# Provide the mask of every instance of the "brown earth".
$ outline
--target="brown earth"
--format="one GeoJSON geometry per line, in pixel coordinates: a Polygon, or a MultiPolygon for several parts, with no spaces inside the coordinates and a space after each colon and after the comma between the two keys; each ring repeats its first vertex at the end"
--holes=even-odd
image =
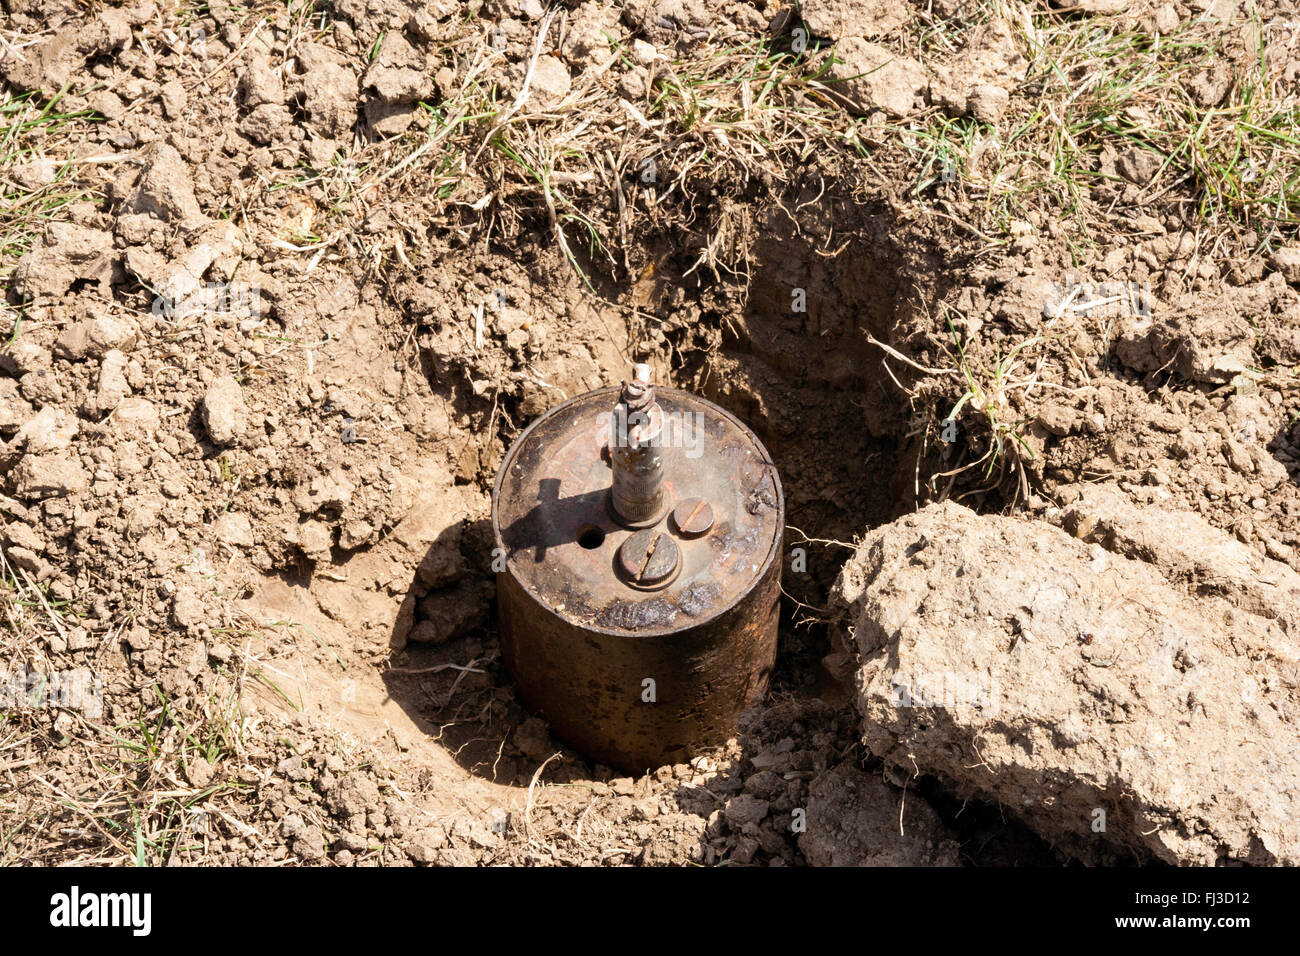
{"type": "MultiPolygon", "coordinates": [[[[853,676],[873,649],[836,644],[827,627],[833,588],[859,536],[929,503],[949,500],[1062,537],[1117,542],[1202,616],[1222,601],[1273,619],[1250,562],[1300,571],[1300,258],[1294,209],[1210,221],[1199,205],[1208,175],[1106,140],[1075,198],[1040,189],[999,208],[990,184],[1031,171],[1000,168],[996,146],[1032,114],[1045,86],[1017,14],[994,4],[884,0],[772,3],[349,0],[245,7],[8,0],[0,30],[0,75],[12,115],[4,177],[7,348],[0,359],[0,451],[8,664],[44,673],[87,667],[103,678],[103,715],[53,708],[8,710],[0,730],[0,858],[7,862],[298,863],[993,864],[1067,862],[1093,853],[1033,815],[1000,812],[1019,787],[970,787],[938,761],[906,773],[881,712],[855,710],[853,676]],[[632,780],[584,762],[520,707],[498,657],[488,520],[490,485],[507,447],[531,420],[558,401],[623,378],[634,361],[738,414],[775,454],[788,498],[786,604],[774,690],[725,747],[632,780]],[[989,142],[954,178],[939,176],[907,121],[966,122],[989,142]],[[734,50],[757,44],[809,66],[786,94],[734,50]],[[1151,531],[1179,511],[1223,534],[1180,549],[1151,531]],[[1094,507],[1080,488],[1100,481],[1114,498],[1094,507]]],[[[1245,4],[1134,1],[1104,24],[1140,34],[1192,29],[1225,39],[1227,71],[1189,74],[1186,95],[1206,109],[1235,95],[1249,52],[1245,4]]],[[[1164,853],[1125,831],[1106,859],[1294,859],[1295,848],[1164,853]]],[[[1276,31],[1278,100],[1295,110],[1300,41],[1276,31]]],[[[1002,559],[1033,579],[1035,551],[1008,531],[1002,559]]],[[[1109,10],[1038,3],[1041,15],[1072,26],[1109,10]]],[[[1259,5],[1279,25],[1300,11],[1282,1],[1259,5]]]]}

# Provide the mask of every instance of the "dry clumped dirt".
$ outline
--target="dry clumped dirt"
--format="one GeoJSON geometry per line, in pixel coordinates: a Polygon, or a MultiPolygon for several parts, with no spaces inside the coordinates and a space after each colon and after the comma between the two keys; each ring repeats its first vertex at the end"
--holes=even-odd
{"type": "Polygon", "coordinates": [[[11,673],[93,672],[102,683],[103,708],[0,705],[0,859],[7,863],[300,864],[996,865],[1131,862],[1294,864],[1300,744],[1296,728],[1300,549],[1300,256],[1295,141],[1240,130],[1292,130],[1300,108],[1300,6],[1285,0],[1031,3],[879,0],[573,2],[348,0],[248,6],[5,0],[0,17],[0,200],[3,657],[11,673]],[[518,704],[498,654],[488,512],[494,470],[521,428],[558,401],[623,378],[634,361],[738,414],[774,453],[788,497],[784,620],[772,693],[718,750],[632,778],[583,761],[518,704]],[[956,693],[912,693],[915,679],[977,674],[956,693]]]}

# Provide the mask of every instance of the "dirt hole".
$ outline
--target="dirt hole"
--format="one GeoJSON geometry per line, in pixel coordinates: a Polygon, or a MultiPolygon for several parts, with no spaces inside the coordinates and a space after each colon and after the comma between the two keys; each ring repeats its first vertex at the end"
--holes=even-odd
{"type": "MultiPolygon", "coordinates": [[[[770,700],[837,713],[834,737],[851,750],[856,720],[847,696],[821,664],[832,645],[821,610],[854,537],[915,507],[914,467],[906,440],[910,411],[901,390],[880,376],[870,337],[889,342],[934,293],[929,271],[935,252],[901,233],[882,209],[852,206],[831,231],[853,235],[863,250],[859,256],[830,259],[792,221],[755,244],[749,277],[703,282],[686,256],[667,254],[658,257],[653,281],[663,290],[663,318],[639,328],[629,321],[626,360],[652,360],[662,381],[700,394],[732,412],[753,429],[775,460],[786,493],[787,525],[781,635],[770,700]]],[[[436,730],[437,741],[463,768],[486,780],[526,787],[545,744],[545,732],[516,701],[508,675],[496,659],[495,601],[485,627],[451,643],[428,649],[411,643],[401,656],[408,669],[423,670],[458,661],[489,659],[484,674],[448,673],[417,680],[389,676],[389,692],[436,730]],[[502,756],[514,745],[524,750],[525,758],[502,756]]],[[[476,480],[486,482],[507,446],[540,411],[524,398],[503,398],[500,429],[476,443],[482,467],[476,480]]],[[[560,779],[611,778],[608,768],[584,767],[580,760],[557,771],[560,779]]],[[[452,367],[446,355],[427,350],[422,361],[436,387],[452,367]]],[[[609,345],[617,311],[590,320],[595,341],[609,345]]],[[[578,542],[585,548],[600,547],[605,534],[592,525],[582,531],[578,542]]],[[[488,530],[480,526],[470,535],[477,548],[485,547],[488,530]]],[[[590,316],[584,307],[569,303],[552,311],[590,316]]],[[[522,307],[536,309],[539,303],[518,295],[522,307]]],[[[761,734],[745,746],[761,750],[761,734]]]]}

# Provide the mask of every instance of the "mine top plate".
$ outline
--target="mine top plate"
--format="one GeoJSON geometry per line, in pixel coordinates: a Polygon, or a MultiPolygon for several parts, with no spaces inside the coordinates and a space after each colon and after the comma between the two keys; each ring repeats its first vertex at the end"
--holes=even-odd
{"type": "Polygon", "coordinates": [[[656,386],[655,395],[666,419],[659,449],[664,461],[665,511],[652,530],[671,537],[681,566],[669,583],[657,590],[638,589],[619,574],[618,553],[624,542],[639,531],[620,524],[610,511],[612,415],[620,389],[605,388],[581,395],[548,411],[524,431],[502,463],[493,496],[493,523],[498,545],[505,550],[508,572],[543,605],[571,623],[591,629],[634,636],[657,636],[706,622],[729,609],[751,589],[778,557],[784,524],[782,491],[775,466],[752,432],[725,410],[688,392],[656,386]],[[677,504],[693,498],[703,498],[712,510],[712,521],[705,533],[683,533],[671,515],[677,504]]]}

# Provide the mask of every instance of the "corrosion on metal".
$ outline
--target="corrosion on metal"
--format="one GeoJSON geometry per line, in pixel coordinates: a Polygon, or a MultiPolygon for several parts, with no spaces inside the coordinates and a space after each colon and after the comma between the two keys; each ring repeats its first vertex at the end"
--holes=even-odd
{"type": "Polygon", "coordinates": [[[765,693],[776,650],[784,502],[776,469],[752,432],[726,411],[690,393],[657,387],[655,399],[665,416],[700,416],[699,446],[661,445],[664,496],[683,504],[704,501],[710,520],[693,503],[680,522],[661,513],[649,529],[630,528],[609,505],[613,480],[610,415],[622,390],[609,388],[582,395],[547,412],[522,434],[505,457],[494,486],[492,520],[497,543],[506,554],[506,570],[498,574],[502,652],[522,702],[550,722],[553,733],[592,759],[631,773],[682,760],[733,735],[739,714],[765,693]],[[704,527],[692,538],[686,528],[704,527]]]}

